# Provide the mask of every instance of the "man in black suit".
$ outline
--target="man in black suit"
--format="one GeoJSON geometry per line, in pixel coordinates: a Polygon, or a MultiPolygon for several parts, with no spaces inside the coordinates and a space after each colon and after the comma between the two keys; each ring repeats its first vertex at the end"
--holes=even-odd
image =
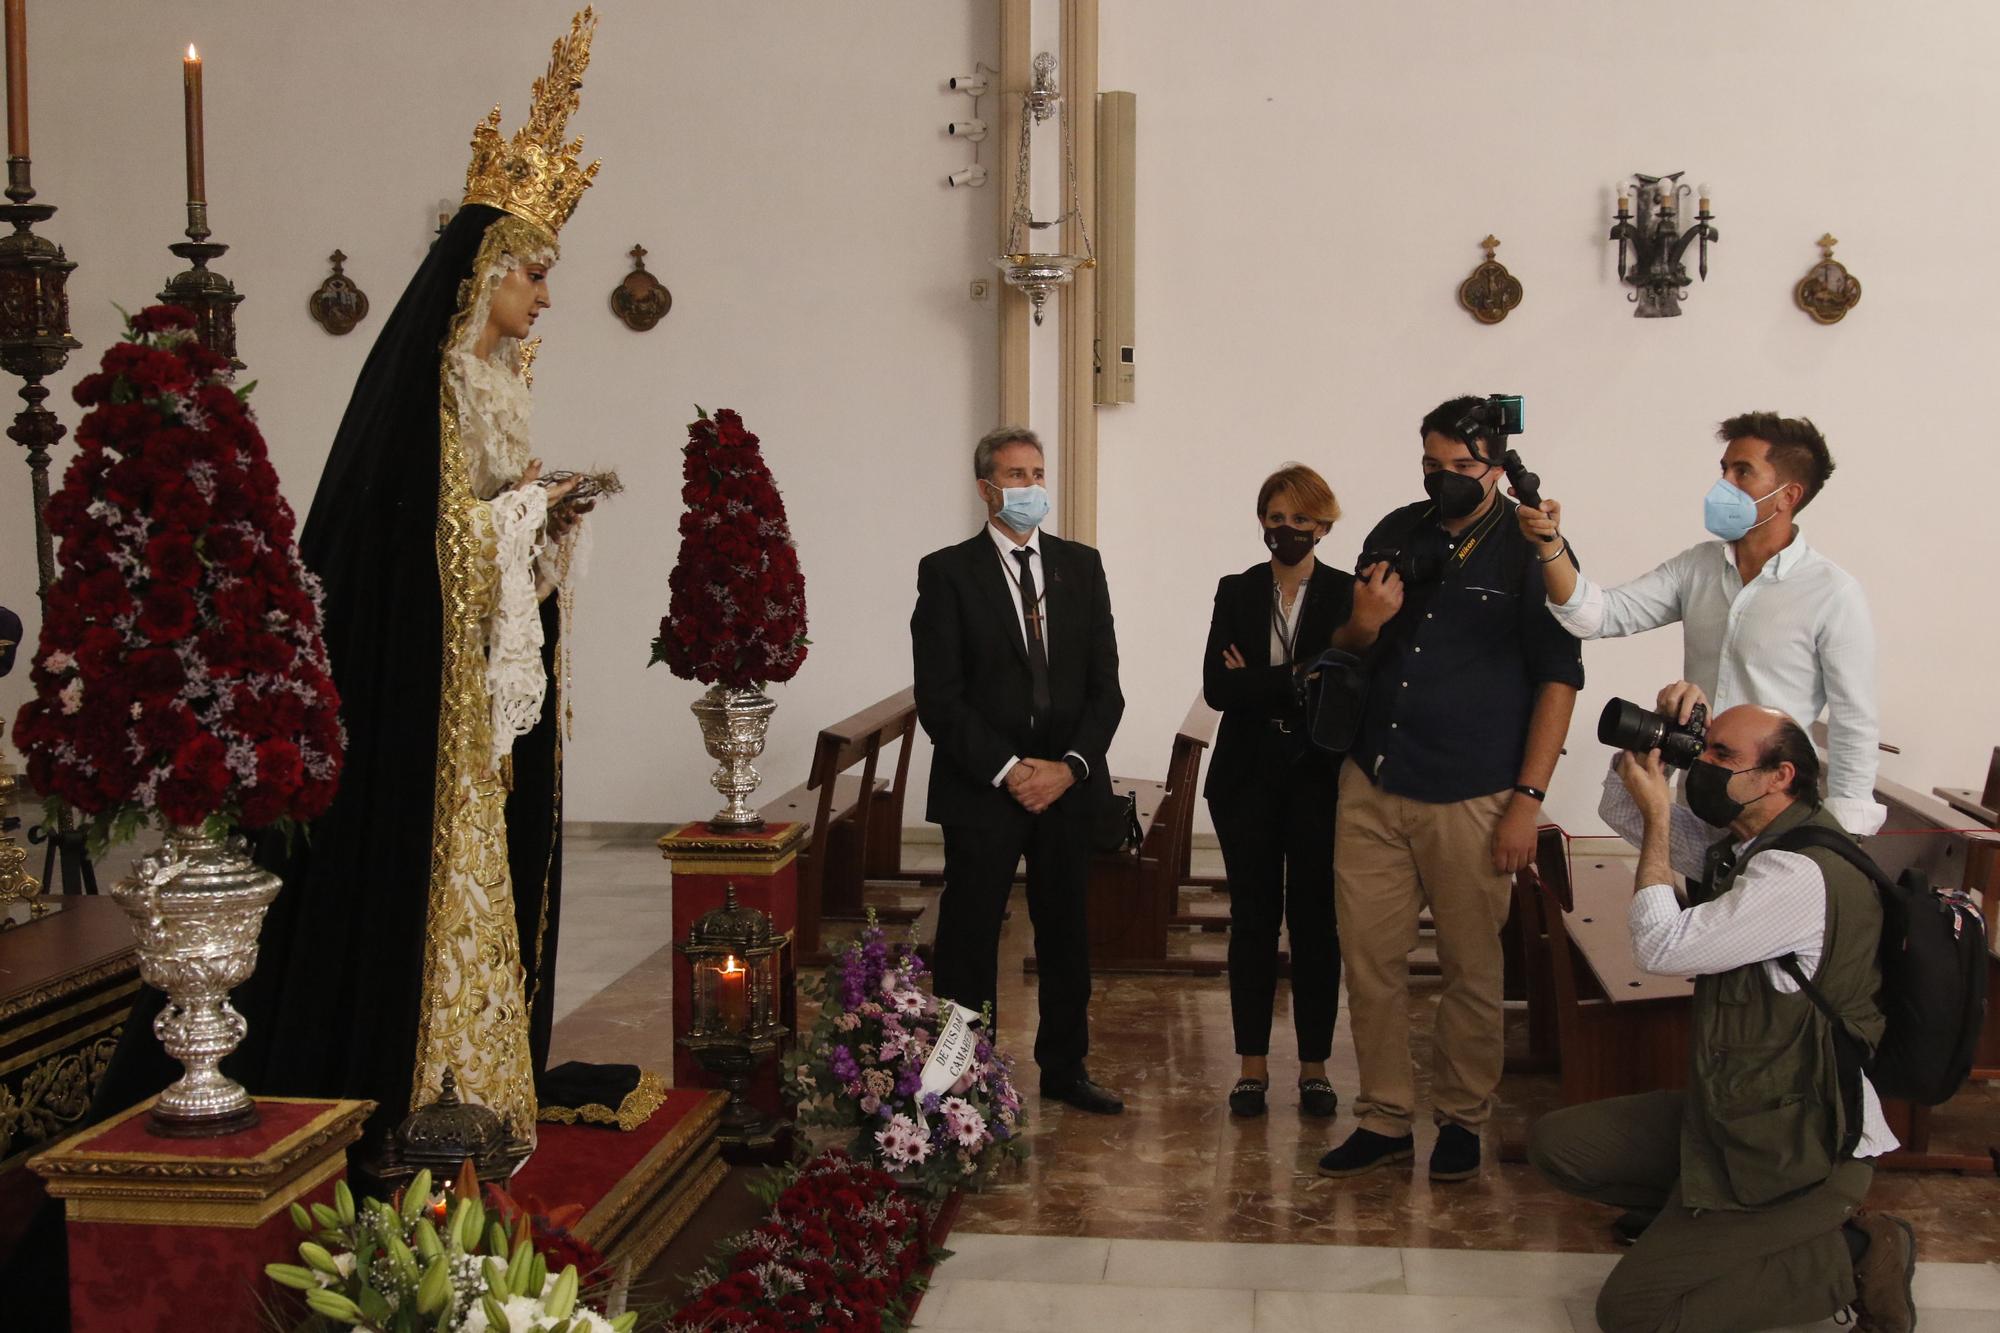
{"type": "Polygon", "coordinates": [[[1123,712],[1113,621],[1102,563],[1095,549],[1039,532],[1048,507],[1041,442],[1025,428],[1003,427],[981,438],[974,451],[974,474],[990,522],[966,542],[933,552],[918,565],[918,598],[911,622],[917,714],[934,747],[926,817],[943,828],[946,865],[939,914],[934,980],[937,993],[974,1009],[995,1001],[1002,920],[1017,864],[1027,858],[1027,898],[1039,967],[1039,1026],[1034,1051],[1044,1095],[1094,1113],[1117,1114],[1124,1103],[1087,1075],[1089,970],[1085,898],[1094,814],[1111,799],[1105,755],[1123,712]]]}

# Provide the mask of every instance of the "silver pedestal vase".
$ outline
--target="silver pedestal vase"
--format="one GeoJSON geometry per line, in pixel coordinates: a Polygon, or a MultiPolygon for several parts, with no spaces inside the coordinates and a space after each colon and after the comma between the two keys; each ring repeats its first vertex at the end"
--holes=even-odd
{"type": "Polygon", "coordinates": [[[689,706],[701,728],[706,751],[719,763],[710,781],[725,798],[727,804],[707,822],[715,828],[761,828],[762,816],[747,803],[762,779],[751,762],[762,753],[775,702],[757,689],[744,689],[717,684],[689,706]]]}
{"type": "Polygon", "coordinates": [[[175,1137],[203,1137],[237,1132],[258,1122],[255,1104],[243,1088],[220,1072],[219,1063],[239,1045],[248,1023],[229,1003],[229,991],[249,977],[255,966],[261,921],[282,885],[279,877],[255,865],[241,836],[208,836],[197,828],[174,828],[161,849],[135,861],[133,876],[114,885],[112,895],[135,923],[143,980],[166,995],[167,1003],[152,1025],[167,1052],[183,1065],[186,1073],[158,1097],[148,1127],[155,1133],[175,1137]]]}

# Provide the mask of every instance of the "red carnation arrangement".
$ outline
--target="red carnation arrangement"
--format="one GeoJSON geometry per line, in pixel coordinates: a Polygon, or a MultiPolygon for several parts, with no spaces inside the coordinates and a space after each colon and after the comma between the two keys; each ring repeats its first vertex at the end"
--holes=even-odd
{"type": "Polygon", "coordinates": [[[650,664],[665,661],[676,677],[741,689],[759,689],[764,683],[791,679],[805,659],[808,645],[804,587],[782,500],[758,448],[758,437],[746,431],[738,412],[722,408],[713,419],[697,405],[698,419],[690,424],[685,454],[680,553],[670,578],[670,608],[652,645],[650,664]]]}
{"type": "Polygon", "coordinates": [[[62,569],[49,591],[32,678],[36,696],[20,712],[15,731],[32,782],[52,803],[82,812],[99,843],[128,835],[154,811],[174,826],[224,824],[256,828],[312,819],[332,802],[346,742],[322,636],[319,583],[301,562],[294,539],[295,521],[230,364],[197,341],[191,311],[155,305],[128,319],[127,335],[73,391],[88,412],[75,433],[79,452],[45,511],[62,569]]]}
{"type": "Polygon", "coordinates": [[[833,1150],[811,1159],[777,1195],[769,1218],[732,1242],[733,1250],[719,1265],[694,1274],[694,1290],[666,1325],[667,1333],[720,1333],[724,1330],[852,1330],[875,1333],[904,1328],[941,1252],[931,1244],[933,1217],[921,1198],[900,1191],[892,1177],[833,1150]]]}

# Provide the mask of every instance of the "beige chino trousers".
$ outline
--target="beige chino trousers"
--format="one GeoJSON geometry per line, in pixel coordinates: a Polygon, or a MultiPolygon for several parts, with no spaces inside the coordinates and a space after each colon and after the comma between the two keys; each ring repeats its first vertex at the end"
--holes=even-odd
{"type": "Polygon", "coordinates": [[[1435,1117],[1477,1131],[1489,1119],[1503,1063],[1502,954],[1499,933],[1509,911],[1511,877],[1494,870],[1490,843],[1510,793],[1501,792],[1450,803],[1425,802],[1384,792],[1350,759],[1341,766],[1335,859],[1337,914],[1361,1082],[1353,1109],[1360,1127],[1389,1137],[1410,1134],[1416,1096],[1409,1041],[1408,954],[1417,945],[1419,910],[1428,905],[1433,917],[1442,984],[1433,1043],[1432,1102],[1435,1117]]]}

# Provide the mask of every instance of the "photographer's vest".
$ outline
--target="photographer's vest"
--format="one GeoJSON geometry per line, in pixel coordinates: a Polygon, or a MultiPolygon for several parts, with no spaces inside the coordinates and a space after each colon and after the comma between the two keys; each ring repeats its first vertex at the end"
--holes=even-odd
{"type": "MultiPolygon", "coordinates": [[[[1809,1189],[1829,1176],[1848,1128],[1830,1025],[1803,992],[1779,993],[1760,962],[1696,978],[1693,1004],[1692,1071],[1682,1130],[1681,1177],[1683,1204],[1690,1209],[1756,1209],[1809,1189]]],[[[1872,1052],[1885,1026],[1877,1001],[1881,981],[1877,955],[1883,914],[1875,885],[1836,854],[1809,848],[1801,852],[1819,868],[1826,884],[1826,922],[1818,971],[1809,975],[1853,1033],[1872,1052]]],[[[1792,828],[1807,822],[1838,830],[1839,824],[1818,807],[1795,803],[1758,836],[1739,861],[1728,838],[1710,848],[1696,903],[1709,901],[1732,889],[1744,862],[1792,828]]]]}

